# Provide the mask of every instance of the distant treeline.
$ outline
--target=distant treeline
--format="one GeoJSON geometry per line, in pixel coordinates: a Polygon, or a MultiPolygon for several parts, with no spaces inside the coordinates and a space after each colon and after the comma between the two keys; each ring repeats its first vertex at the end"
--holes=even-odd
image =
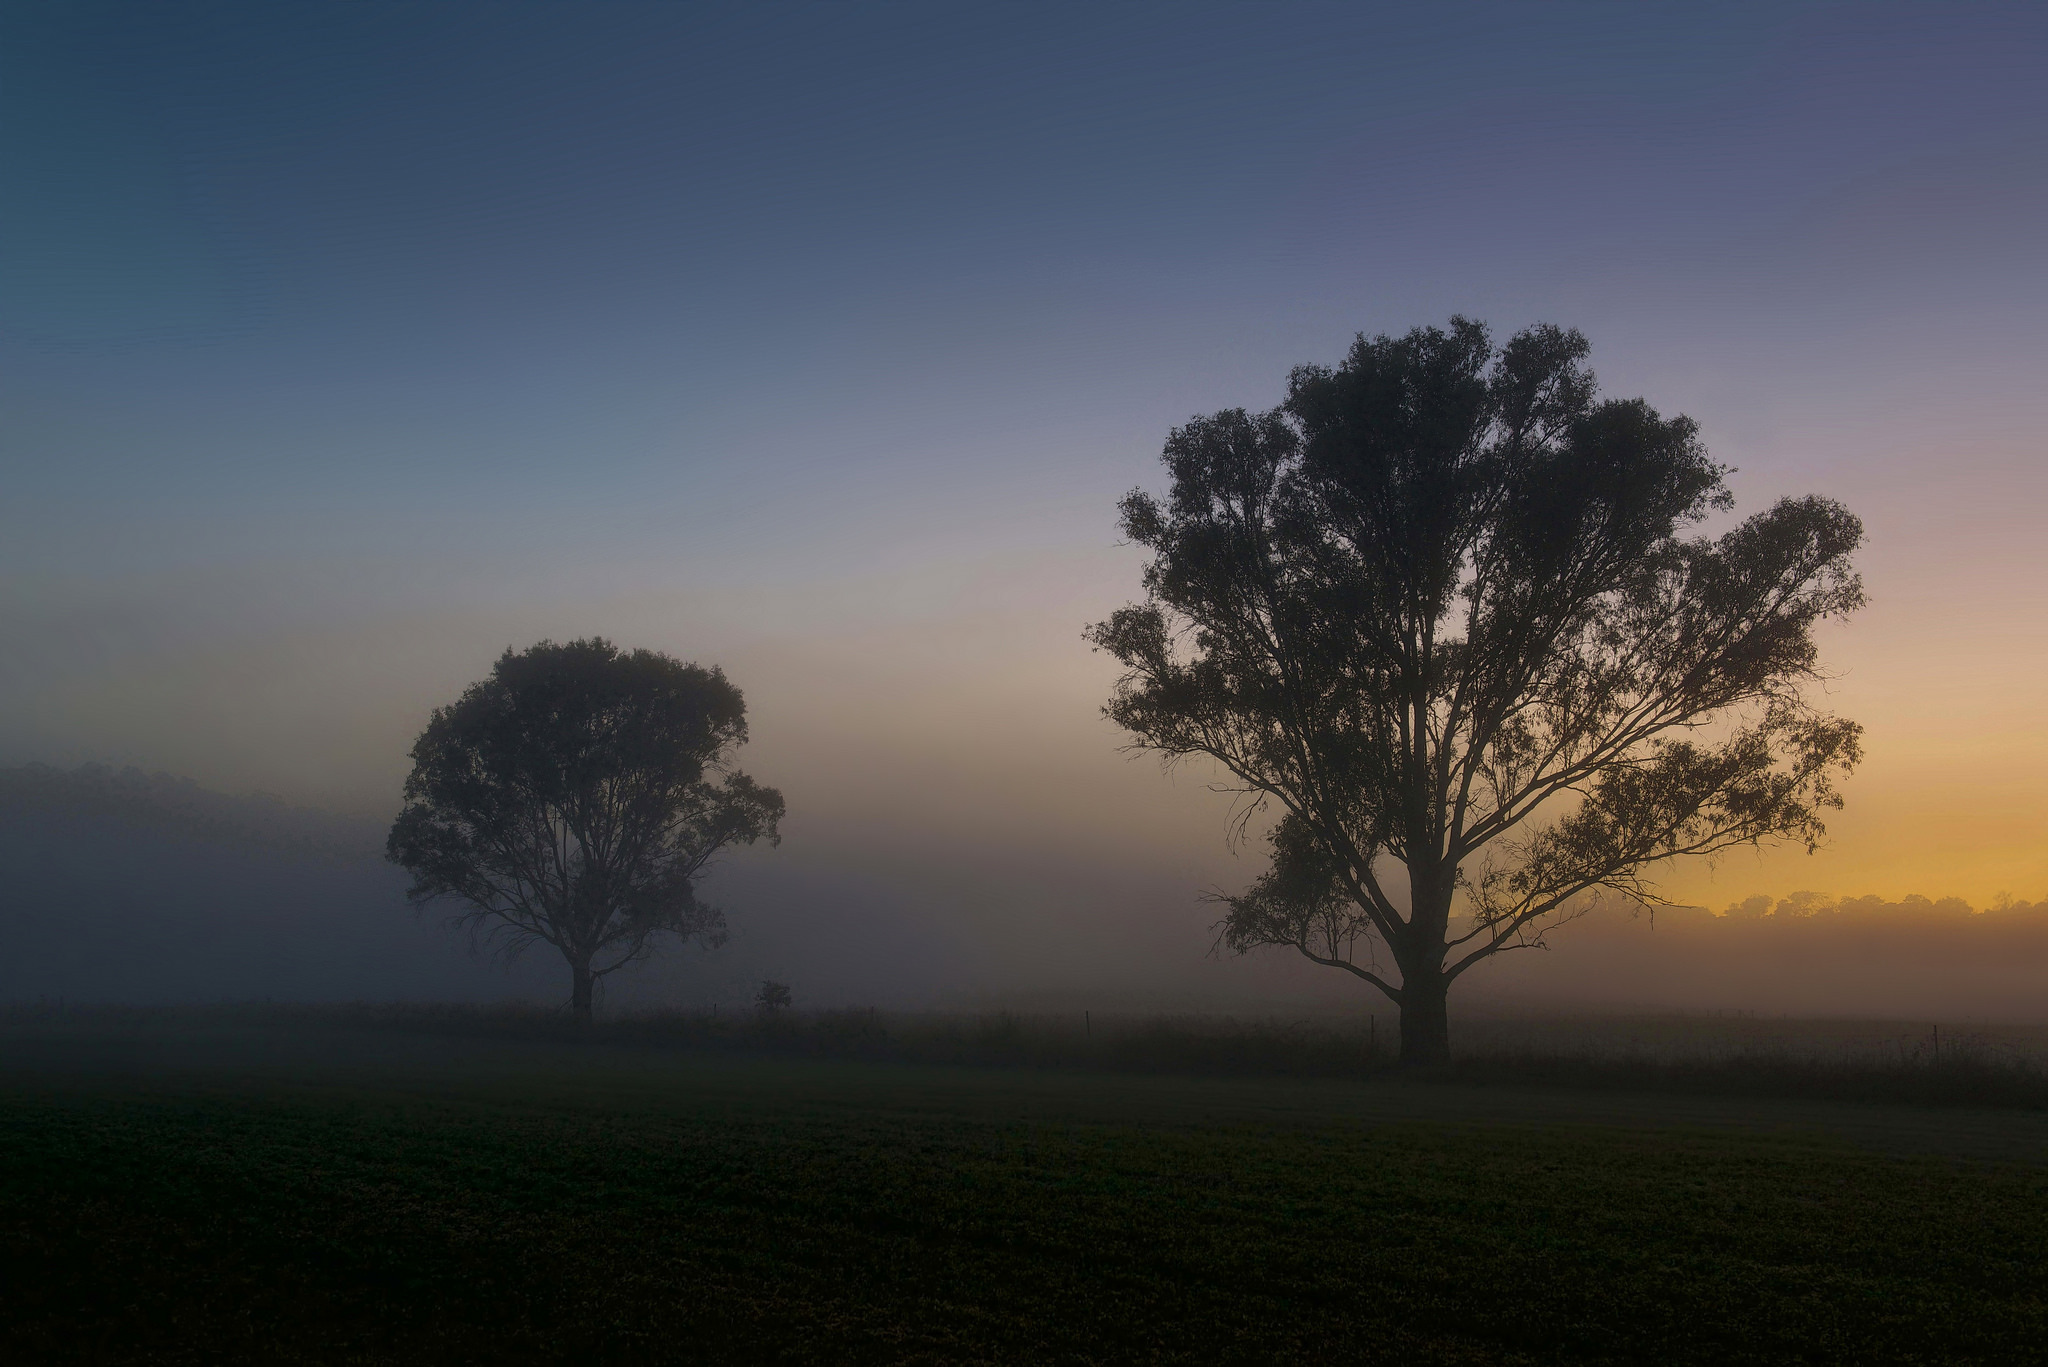
{"type": "MultiPolygon", "coordinates": [[[[2003,893],[1987,908],[1980,911],[1961,898],[1947,896],[1936,901],[1915,893],[1891,902],[1874,895],[1836,899],[1812,892],[1798,892],[1776,900],[1760,894],[1729,904],[1719,915],[1720,919],[1744,921],[1768,920],[1871,919],[1953,922],[1971,918],[2023,920],[2033,918],[2048,921],[2048,897],[2035,902],[2014,899],[2003,893]]],[[[1677,914],[1697,914],[1704,909],[1676,908],[1677,914]]]]}
{"type": "Polygon", "coordinates": [[[1483,983],[1491,1001],[1557,1010],[1570,1002],[1589,1009],[1743,1009],[1779,1013],[2048,1021],[2048,898],[2035,903],[2002,898],[1980,911],[1961,898],[1830,898],[1802,892],[1786,898],[1749,897],[1717,913],[1702,907],[1631,908],[1614,898],[1545,938],[1549,953],[1510,955],[1483,983]]]}

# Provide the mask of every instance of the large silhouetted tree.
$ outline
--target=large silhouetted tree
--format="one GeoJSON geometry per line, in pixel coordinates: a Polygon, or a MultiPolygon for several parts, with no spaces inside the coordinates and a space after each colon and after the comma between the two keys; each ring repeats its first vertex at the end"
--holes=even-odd
{"type": "Polygon", "coordinates": [[[504,652],[488,677],[436,712],[414,747],[403,809],[388,837],[387,857],[411,871],[415,904],[449,896],[465,906],[457,919],[514,953],[538,941],[556,947],[571,968],[573,1014],[588,1022],[596,983],[644,955],[662,932],[717,943],[723,936],[723,914],[696,897],[696,878],[719,851],[765,838],[775,844],[784,805],[780,794],[729,767],[729,753],[747,739],[743,698],[721,673],[643,649],[625,653],[598,638],[504,652]]]}
{"type": "Polygon", "coordinates": [[[1686,417],[1662,418],[1642,400],[1600,401],[1579,333],[1535,326],[1496,349],[1482,324],[1455,318],[1448,327],[1359,340],[1340,367],[1296,369],[1283,406],[1267,414],[1225,410],[1172,432],[1164,451],[1172,486],[1164,501],[1136,490],[1121,505],[1126,534],[1151,552],[1144,605],[1123,608],[1088,634],[1126,667],[1106,713],[1149,751],[1217,761],[1255,809],[1276,807],[1270,870],[1228,906],[1219,941],[1237,951],[1280,945],[1364,979],[1399,1005],[1404,1062],[1448,1057],[1447,989],[1479,960],[1529,944],[1603,888],[1654,904],[1653,864],[1768,840],[1819,841],[1822,811],[1840,806],[1832,782],[1857,762],[1859,727],[1814,709],[1815,624],[1863,603],[1850,560],[1862,527],[1841,505],[1818,497],[1788,499],[1711,539],[1684,531],[1733,499],[1686,417]]]}

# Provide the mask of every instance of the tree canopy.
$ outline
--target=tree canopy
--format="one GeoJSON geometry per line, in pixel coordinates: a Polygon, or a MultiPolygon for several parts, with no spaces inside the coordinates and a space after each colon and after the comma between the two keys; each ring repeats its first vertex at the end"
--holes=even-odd
{"type": "Polygon", "coordinates": [[[783,798],[729,765],[730,752],[748,739],[743,697],[722,673],[643,649],[624,653],[601,637],[504,652],[488,677],[436,712],[414,747],[403,810],[390,831],[386,855],[412,873],[415,904],[447,896],[465,905],[457,919],[514,954],[538,941],[557,948],[572,970],[572,1006],[579,1019],[590,1019],[593,988],[611,973],[645,956],[660,933],[718,943],[726,929],[722,912],[697,898],[697,878],[720,851],[764,839],[777,844],[783,798]]]}
{"type": "Polygon", "coordinates": [[[1236,950],[1282,945],[1366,980],[1400,1006],[1405,1061],[1446,1058],[1448,985],[1487,955],[1530,944],[1602,888],[1654,903],[1659,861],[1775,839],[1815,846],[1859,751],[1859,727],[1815,707],[1816,625],[1864,602],[1851,561],[1862,527],[1838,502],[1789,497],[1714,537],[1686,533],[1734,499],[1688,417],[1662,417],[1644,401],[1600,399],[1580,333],[1537,325],[1496,347],[1483,324],[1455,317],[1447,327],[1358,340],[1340,366],[1297,368],[1278,409],[1218,411],[1174,431],[1165,445],[1166,498],[1134,490],[1121,505],[1124,532],[1153,555],[1142,576],[1146,597],[1088,631],[1125,669],[1106,712],[1143,750],[1216,761],[1256,809],[1276,805],[1270,870],[1228,905],[1220,942],[1236,950]]]}

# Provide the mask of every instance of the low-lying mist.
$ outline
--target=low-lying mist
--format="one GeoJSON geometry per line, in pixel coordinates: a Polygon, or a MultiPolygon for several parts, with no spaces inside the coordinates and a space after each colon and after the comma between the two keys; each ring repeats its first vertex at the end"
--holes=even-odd
{"type": "MultiPolygon", "coordinates": [[[[0,962],[0,1002],[122,1003],[408,1001],[557,1003],[567,994],[563,966],[544,946],[511,963],[473,948],[436,907],[417,913],[404,902],[405,875],[382,860],[382,826],[260,796],[230,797],[166,775],[34,766],[0,770],[0,924],[11,950],[0,962]]],[[[910,862],[860,858],[854,849],[788,846],[732,860],[706,889],[728,912],[734,936],[717,951],[674,945],[618,976],[606,1006],[614,1011],[742,1006],[766,977],[792,984],[799,1007],[1209,1013],[1291,1017],[1391,1014],[1369,987],[1277,952],[1241,959],[1211,956],[1213,910],[1194,881],[1148,866],[1034,861],[1007,850],[947,848],[910,862]]],[[[1750,898],[1717,912],[1683,906],[1647,912],[1612,899],[1553,932],[1547,948],[1511,952],[1480,965],[1453,987],[1454,1012],[1474,1016],[1677,1011],[1906,1019],[2048,1021],[2048,902],[2005,901],[1980,911],[1957,899],[1828,899],[1811,894],[1750,898]]]]}

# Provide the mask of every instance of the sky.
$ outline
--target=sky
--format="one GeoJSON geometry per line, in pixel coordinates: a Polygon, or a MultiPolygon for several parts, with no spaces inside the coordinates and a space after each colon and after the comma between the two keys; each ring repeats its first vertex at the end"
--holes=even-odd
{"type": "Polygon", "coordinates": [[[1257,853],[1225,845],[1228,805],[1200,771],[1131,758],[1099,712],[1116,672],[1080,632],[1137,593],[1138,556],[1116,533],[1116,498],[1163,482],[1156,457],[1169,429],[1204,411],[1276,403],[1292,365],[1337,360],[1354,337],[1471,315],[1505,333],[1539,320],[1583,329],[1604,391],[1693,416],[1748,512],[1808,491],[1843,499],[1866,521],[1868,610],[1823,633],[1830,705],[1867,725],[1867,754],[1823,852],[1773,851],[1671,870],[1667,892],[1715,908],[1753,894],[2048,896],[2047,550],[2048,450],[2048,10],[2026,5],[494,5],[9,5],[0,22],[0,762],[122,763],[378,817],[394,812],[413,735],[506,647],[595,634],[724,667],[750,701],[749,770],[787,795],[786,841],[757,875],[835,924],[835,943],[949,943],[990,981],[1054,965],[1199,961],[1213,914],[1198,894],[1254,877],[1257,853]]]}

